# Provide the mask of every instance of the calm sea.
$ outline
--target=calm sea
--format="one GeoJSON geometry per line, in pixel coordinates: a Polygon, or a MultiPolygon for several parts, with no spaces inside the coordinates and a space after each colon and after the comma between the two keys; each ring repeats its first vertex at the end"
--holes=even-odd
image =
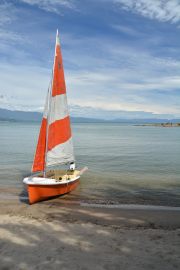
{"type": "MultiPolygon", "coordinates": [[[[73,134],[77,164],[79,168],[86,166],[90,169],[81,179],[81,183],[78,188],[74,192],[59,200],[101,203],[132,203],[168,205],[180,206],[180,128],[167,128],[146,126],[135,126],[128,124],[78,123],[73,125],[73,134]]],[[[39,129],[39,123],[0,122],[0,196],[10,197],[11,194],[17,196],[27,196],[23,191],[22,178],[28,175],[30,171],[39,129]]]]}

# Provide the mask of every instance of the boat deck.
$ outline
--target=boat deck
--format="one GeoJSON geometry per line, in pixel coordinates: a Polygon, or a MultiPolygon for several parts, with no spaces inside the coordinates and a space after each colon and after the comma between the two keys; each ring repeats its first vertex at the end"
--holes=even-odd
{"type": "MultiPolygon", "coordinates": [[[[78,176],[80,172],[81,171],[76,170],[72,171],[68,170],[50,170],[46,172],[46,178],[53,179],[55,179],[57,181],[61,181],[72,180],[78,176]]],[[[38,177],[42,177],[43,179],[43,174],[41,173],[36,176],[38,177]]]]}

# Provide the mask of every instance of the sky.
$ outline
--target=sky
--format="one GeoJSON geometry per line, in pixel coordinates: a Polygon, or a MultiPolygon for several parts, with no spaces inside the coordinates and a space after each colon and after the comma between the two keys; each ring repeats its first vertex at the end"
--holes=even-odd
{"type": "Polygon", "coordinates": [[[120,118],[180,118],[180,0],[70,0],[0,0],[0,108],[28,111],[43,111],[46,95],[52,72],[56,30],[59,29],[61,46],[63,58],[69,107],[72,116],[88,117],[109,119],[120,118]]]}

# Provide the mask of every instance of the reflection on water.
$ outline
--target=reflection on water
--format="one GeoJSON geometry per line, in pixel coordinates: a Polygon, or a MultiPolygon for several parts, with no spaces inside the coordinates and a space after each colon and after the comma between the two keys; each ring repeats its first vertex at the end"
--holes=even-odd
{"type": "MultiPolygon", "coordinates": [[[[150,202],[174,204],[180,204],[179,198],[180,192],[180,165],[180,128],[142,127],[138,126],[114,124],[86,124],[73,124],[73,129],[76,160],[79,167],[88,166],[89,171],[82,177],[80,187],[70,195],[65,196],[65,200],[99,201],[112,203],[115,202],[131,202],[138,201],[143,203],[147,201],[150,202]]],[[[19,190],[22,189],[22,180],[23,176],[28,175],[30,171],[39,129],[39,124],[35,123],[16,123],[0,122],[0,179],[1,187],[6,187],[19,190]]]]}

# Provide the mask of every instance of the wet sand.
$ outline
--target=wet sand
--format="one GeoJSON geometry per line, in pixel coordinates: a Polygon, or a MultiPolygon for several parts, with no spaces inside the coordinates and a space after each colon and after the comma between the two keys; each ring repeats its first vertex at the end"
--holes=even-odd
{"type": "Polygon", "coordinates": [[[59,198],[29,206],[27,203],[19,201],[16,197],[9,199],[0,199],[0,246],[1,252],[0,263],[0,269],[80,269],[84,270],[93,269],[113,269],[139,269],[151,269],[164,270],[179,269],[180,261],[179,255],[180,245],[180,209],[142,208],[129,206],[124,208],[115,206],[107,207],[99,205],[98,207],[92,205],[80,204],[78,202],[70,203],[65,203],[59,198]]]}

